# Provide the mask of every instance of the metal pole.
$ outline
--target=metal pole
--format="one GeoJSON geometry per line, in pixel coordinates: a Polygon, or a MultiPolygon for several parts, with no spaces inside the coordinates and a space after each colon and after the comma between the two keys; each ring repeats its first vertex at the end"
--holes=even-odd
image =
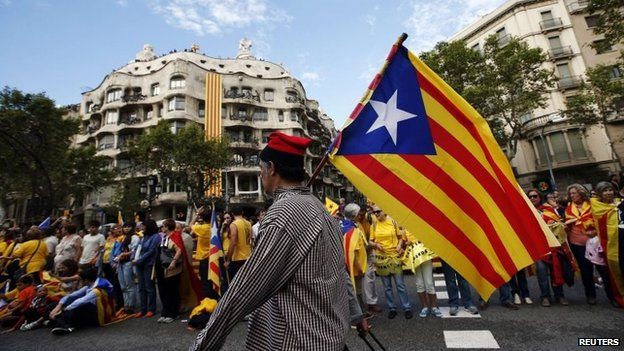
{"type": "Polygon", "coordinates": [[[547,164],[550,176],[551,183],[553,187],[553,190],[557,190],[557,186],[556,184],[554,175],[550,158],[550,153],[549,149],[546,144],[543,134],[544,130],[546,126],[552,123],[552,120],[544,124],[541,128],[539,136],[540,136],[541,141],[546,157],[547,164]]]}

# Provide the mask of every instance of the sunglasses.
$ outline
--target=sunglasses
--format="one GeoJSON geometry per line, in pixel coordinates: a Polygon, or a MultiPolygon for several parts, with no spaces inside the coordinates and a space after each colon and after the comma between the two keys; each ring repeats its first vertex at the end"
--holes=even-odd
{"type": "Polygon", "coordinates": [[[531,195],[527,196],[530,198],[539,198],[539,195],[531,195]]]}

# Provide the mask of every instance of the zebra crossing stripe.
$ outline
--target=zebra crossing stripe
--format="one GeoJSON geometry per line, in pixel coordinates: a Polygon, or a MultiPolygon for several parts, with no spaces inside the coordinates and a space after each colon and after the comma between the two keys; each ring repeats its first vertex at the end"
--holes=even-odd
{"type": "Polygon", "coordinates": [[[443,330],[446,347],[452,349],[499,349],[500,347],[490,330],[473,330],[451,331],[443,330]]]}

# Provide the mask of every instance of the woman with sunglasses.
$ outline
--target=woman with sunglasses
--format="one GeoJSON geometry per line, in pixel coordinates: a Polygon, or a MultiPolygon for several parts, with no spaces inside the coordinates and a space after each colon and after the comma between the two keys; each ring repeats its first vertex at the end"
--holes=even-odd
{"type": "Polygon", "coordinates": [[[375,206],[373,212],[377,220],[371,227],[370,234],[370,240],[375,251],[375,262],[376,274],[381,277],[389,310],[388,318],[393,319],[397,315],[392,286],[392,280],[394,280],[396,287],[406,319],[411,319],[413,315],[409,298],[402,276],[402,264],[401,257],[403,253],[403,239],[396,223],[385,214],[379,207],[375,206]]]}
{"type": "Polygon", "coordinates": [[[570,305],[564,296],[563,289],[564,284],[572,285],[574,281],[574,268],[573,259],[567,243],[565,232],[562,221],[555,208],[548,202],[544,203],[541,195],[537,190],[533,189],[526,193],[532,203],[541,215],[543,219],[560,242],[561,247],[551,247],[551,252],[536,262],[536,267],[538,283],[540,290],[541,305],[545,307],[551,307],[551,302],[557,302],[564,306],[570,305]],[[551,286],[554,294],[554,301],[551,298],[551,286]],[[550,276],[550,285],[549,282],[549,274],[550,276]]]}

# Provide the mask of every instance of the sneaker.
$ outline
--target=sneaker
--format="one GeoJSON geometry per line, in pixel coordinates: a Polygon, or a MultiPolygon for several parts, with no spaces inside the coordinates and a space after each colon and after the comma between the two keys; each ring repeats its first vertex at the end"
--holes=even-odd
{"type": "Polygon", "coordinates": [[[144,317],[146,318],[150,318],[154,316],[155,315],[154,313],[150,311],[151,312],[147,312],[144,317]]]}
{"type": "Polygon", "coordinates": [[[450,306],[449,313],[452,317],[453,316],[457,315],[459,310],[459,307],[455,306],[452,306],[451,308],[450,306]]]}
{"type": "Polygon", "coordinates": [[[159,319],[158,317],[157,323],[163,323],[166,318],[167,317],[162,317],[162,315],[159,319]]]}
{"type": "Polygon", "coordinates": [[[518,294],[514,294],[514,299],[513,303],[516,305],[520,305],[521,304],[521,300],[519,295],[518,294]]]}
{"type": "Polygon", "coordinates": [[[407,310],[406,312],[405,310],[405,319],[409,319],[413,318],[413,312],[411,310],[407,310]]]}
{"type": "Polygon", "coordinates": [[[395,310],[390,310],[388,314],[388,319],[394,319],[396,317],[397,313],[395,310]]]}
{"type": "Polygon", "coordinates": [[[465,309],[471,314],[475,315],[479,313],[479,311],[477,307],[473,305],[470,306],[465,309]]]}
{"type": "Polygon", "coordinates": [[[173,322],[175,320],[173,319],[175,318],[167,317],[163,319],[162,323],[168,324],[173,322]]]}
{"type": "Polygon", "coordinates": [[[481,300],[479,304],[479,309],[484,310],[488,308],[489,306],[489,302],[487,301],[481,300]]]}
{"type": "Polygon", "coordinates": [[[543,298],[541,304],[544,307],[551,307],[551,304],[548,298],[543,298]]]}
{"type": "Polygon", "coordinates": [[[40,326],[42,321],[38,320],[30,323],[25,322],[20,328],[21,331],[27,331],[32,330],[40,326]]]}
{"type": "Polygon", "coordinates": [[[560,297],[557,302],[563,306],[568,306],[569,304],[569,303],[564,297],[560,297]]]}
{"type": "Polygon", "coordinates": [[[531,297],[528,297],[524,298],[525,303],[529,305],[533,304],[533,301],[529,298],[531,297]]]}
{"type": "Polygon", "coordinates": [[[58,328],[53,328],[51,332],[54,335],[60,336],[69,334],[70,333],[74,331],[74,328],[64,328],[56,327],[58,328]]]}
{"type": "Polygon", "coordinates": [[[432,308],[431,314],[436,317],[441,318],[443,315],[439,308],[437,307],[433,307],[435,308],[432,308]]]}
{"type": "Polygon", "coordinates": [[[423,318],[427,317],[427,316],[429,313],[429,308],[425,307],[424,307],[419,314],[419,317],[423,318]]]}
{"type": "Polygon", "coordinates": [[[517,310],[520,308],[514,303],[512,303],[508,301],[505,302],[501,304],[505,307],[512,310],[517,310]]]}

